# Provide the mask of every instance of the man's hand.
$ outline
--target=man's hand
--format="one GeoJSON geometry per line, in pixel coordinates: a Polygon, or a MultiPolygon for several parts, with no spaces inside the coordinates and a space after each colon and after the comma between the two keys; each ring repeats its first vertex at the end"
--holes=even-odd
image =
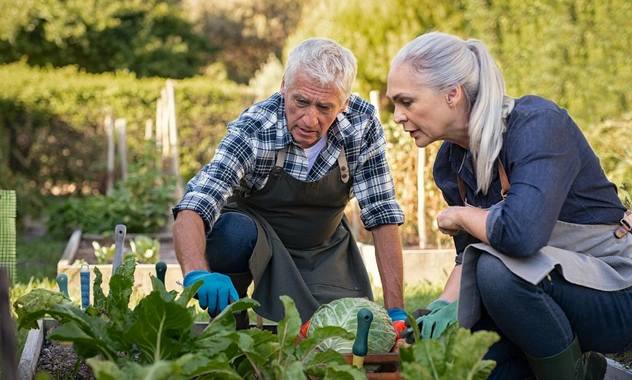
{"type": "Polygon", "coordinates": [[[213,318],[223,311],[229,304],[239,299],[237,292],[231,280],[228,276],[218,273],[213,273],[203,270],[195,270],[188,273],[184,276],[183,285],[187,287],[203,280],[203,284],[198,290],[195,297],[197,298],[202,309],[208,309],[209,315],[213,318]]]}

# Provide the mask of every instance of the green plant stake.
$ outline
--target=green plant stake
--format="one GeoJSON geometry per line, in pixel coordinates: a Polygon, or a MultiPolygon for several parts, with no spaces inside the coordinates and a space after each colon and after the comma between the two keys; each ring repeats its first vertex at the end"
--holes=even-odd
{"type": "Polygon", "coordinates": [[[69,298],[68,287],[68,278],[66,274],[62,273],[56,276],[56,281],[59,287],[60,292],[64,294],[65,296],[69,298]]]}
{"type": "Polygon", "coordinates": [[[156,273],[159,280],[164,284],[165,282],[165,276],[167,268],[167,266],[164,262],[160,261],[159,262],[155,264],[156,273]]]}
{"type": "Polygon", "coordinates": [[[353,357],[353,365],[359,368],[363,367],[365,357],[368,352],[368,334],[373,318],[373,312],[367,308],[362,308],[358,311],[357,318],[358,320],[356,338],[352,349],[353,357]]]}

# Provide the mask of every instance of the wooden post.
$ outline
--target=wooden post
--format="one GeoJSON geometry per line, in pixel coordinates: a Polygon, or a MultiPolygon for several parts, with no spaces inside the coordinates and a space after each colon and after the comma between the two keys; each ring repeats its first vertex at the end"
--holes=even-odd
{"type": "Polygon", "coordinates": [[[426,211],[425,206],[425,179],[424,175],[425,171],[425,148],[417,149],[418,153],[417,167],[418,211],[417,215],[418,223],[418,229],[419,245],[420,249],[425,249],[427,246],[427,240],[425,220],[425,215],[426,211]]]}
{"type": "Polygon", "coordinates": [[[104,123],[107,140],[107,168],[106,191],[106,195],[108,195],[113,191],[114,183],[115,149],[114,135],[112,119],[110,115],[106,115],[104,123]]]}
{"type": "Polygon", "coordinates": [[[167,89],[163,88],[161,92],[161,99],[162,107],[161,105],[162,113],[161,122],[162,148],[162,153],[163,161],[167,159],[170,155],[169,128],[170,123],[169,119],[170,115],[168,100],[167,89]]]}
{"type": "Polygon", "coordinates": [[[175,100],[175,94],[174,81],[168,79],[166,82],[168,112],[169,116],[168,120],[169,134],[169,139],[171,146],[170,150],[171,158],[171,171],[177,180],[174,197],[178,200],[180,200],[184,194],[182,180],[179,174],[179,154],[178,141],[176,117],[175,100]]]}
{"type": "Polygon", "coordinates": [[[370,102],[376,109],[376,115],[378,120],[381,121],[380,112],[380,94],[379,90],[374,90],[370,91],[370,102]]]}
{"type": "Polygon", "coordinates": [[[145,138],[146,140],[150,140],[153,136],[153,120],[151,119],[147,119],[145,123],[145,138]]]}
{"type": "Polygon", "coordinates": [[[126,180],[128,176],[127,159],[126,133],[126,119],[115,119],[115,127],[118,133],[119,143],[119,154],[121,166],[122,180],[126,180]]]}
{"type": "MultiPolygon", "coordinates": [[[[156,101],[156,144],[157,150],[160,156],[162,153],[162,117],[163,113],[162,108],[162,98],[158,98],[156,101]]],[[[162,163],[160,158],[158,163],[158,167],[162,169],[162,163]]]]}

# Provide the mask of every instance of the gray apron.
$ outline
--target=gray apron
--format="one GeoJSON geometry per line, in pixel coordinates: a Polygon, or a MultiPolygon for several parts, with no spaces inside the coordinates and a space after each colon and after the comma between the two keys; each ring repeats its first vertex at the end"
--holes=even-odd
{"type": "Polygon", "coordinates": [[[329,174],[316,182],[307,182],[296,179],[282,169],[287,148],[283,148],[278,154],[276,163],[264,187],[248,197],[230,197],[222,212],[240,212],[252,218],[257,226],[258,238],[249,265],[255,284],[253,296],[262,305],[254,310],[257,314],[270,320],[279,321],[285,317],[285,311],[279,297],[285,294],[293,299],[303,321],[307,321],[320,305],[344,297],[366,297],[373,300],[371,284],[358,247],[344,214],[344,210],[350,198],[351,184],[348,167],[343,148],[338,159],[339,165],[329,174]]]}
{"type": "Polygon", "coordinates": [[[480,317],[481,300],[476,281],[476,265],[481,253],[487,253],[499,258],[510,271],[527,282],[536,285],[542,281],[550,271],[557,270],[569,283],[603,291],[618,291],[632,286],[632,235],[628,233],[619,240],[612,235],[619,225],[582,225],[557,221],[548,244],[532,256],[523,258],[506,256],[487,244],[481,243],[469,245],[464,252],[458,310],[458,318],[462,327],[470,329],[480,317]]]}
{"type": "MultiPolygon", "coordinates": [[[[569,283],[603,291],[618,291],[632,286],[632,235],[628,233],[618,240],[613,233],[620,225],[583,225],[557,221],[547,245],[530,257],[510,257],[483,243],[472,244],[466,247],[463,258],[458,309],[458,318],[462,327],[471,329],[480,317],[481,301],[476,279],[476,265],[481,254],[486,253],[500,259],[507,268],[517,276],[534,285],[539,283],[553,270],[557,270],[569,283]]],[[[511,103],[503,115],[505,119],[514,107],[511,103]]],[[[499,165],[499,172],[503,166],[499,165]]]]}

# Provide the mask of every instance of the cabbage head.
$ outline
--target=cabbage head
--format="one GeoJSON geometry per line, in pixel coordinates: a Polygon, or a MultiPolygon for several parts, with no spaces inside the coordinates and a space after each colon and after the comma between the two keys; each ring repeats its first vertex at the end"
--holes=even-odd
{"type": "MultiPolygon", "coordinates": [[[[306,335],[310,338],[316,329],[324,327],[337,326],[344,328],[355,335],[357,332],[357,314],[360,309],[367,308],[371,310],[373,314],[373,319],[369,329],[368,340],[368,353],[385,353],[389,352],[396,342],[396,333],[394,329],[390,318],[386,310],[381,306],[373,302],[363,298],[342,298],[320,306],[313,315],[306,335]]],[[[341,353],[351,353],[354,341],[341,338],[331,338],[324,341],[319,345],[318,349],[324,351],[329,348],[341,353]]]]}

